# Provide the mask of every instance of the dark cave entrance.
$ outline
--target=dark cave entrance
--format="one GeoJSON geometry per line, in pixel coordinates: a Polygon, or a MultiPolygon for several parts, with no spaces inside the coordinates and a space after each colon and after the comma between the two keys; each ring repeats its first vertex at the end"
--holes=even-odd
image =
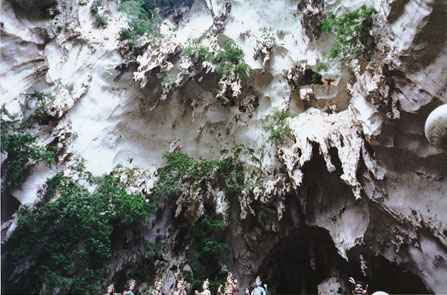
{"type": "Polygon", "coordinates": [[[421,278],[406,269],[404,265],[399,265],[391,262],[381,256],[372,255],[368,250],[357,247],[347,253],[350,262],[348,271],[349,275],[367,283],[371,294],[376,291],[385,291],[391,294],[433,294],[433,292],[426,287],[421,278]],[[367,277],[365,278],[360,269],[360,256],[362,255],[367,263],[366,273],[367,277]]]}
{"type": "Polygon", "coordinates": [[[5,192],[2,192],[1,199],[1,221],[2,223],[10,218],[18,209],[20,205],[20,202],[14,197],[9,193],[5,192]]]}
{"type": "Polygon", "coordinates": [[[269,286],[269,293],[276,295],[292,294],[296,295],[313,294],[318,294],[318,285],[330,275],[336,264],[342,258],[338,256],[337,251],[331,238],[328,231],[317,227],[307,227],[293,232],[279,242],[263,262],[260,268],[260,275],[269,286]]]}
{"type": "Polygon", "coordinates": [[[366,248],[357,247],[348,252],[349,262],[343,259],[338,253],[328,231],[318,227],[307,227],[295,230],[279,241],[266,257],[259,269],[259,274],[263,280],[269,287],[269,293],[273,295],[301,295],[318,294],[318,285],[329,277],[336,277],[342,284],[340,292],[349,294],[351,286],[347,283],[350,276],[357,280],[368,284],[370,294],[377,291],[385,291],[391,294],[434,294],[425,285],[421,278],[406,269],[406,265],[398,265],[387,260],[383,257],[374,255],[366,248]],[[366,278],[361,270],[360,256],[367,262],[366,278]],[[344,290],[345,286],[349,290],[344,290]]]}
{"type": "Polygon", "coordinates": [[[371,274],[368,280],[369,286],[369,290],[374,291],[385,290],[389,293],[398,294],[433,294],[433,292],[427,289],[421,279],[416,275],[408,271],[397,265],[391,263],[382,257],[375,257],[368,265],[371,274]]]}

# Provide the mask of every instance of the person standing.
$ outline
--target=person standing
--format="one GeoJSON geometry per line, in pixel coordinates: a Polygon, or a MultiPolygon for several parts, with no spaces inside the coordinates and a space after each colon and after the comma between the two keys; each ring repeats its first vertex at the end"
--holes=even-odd
{"type": "Polygon", "coordinates": [[[132,279],[128,281],[126,290],[123,293],[123,295],[135,295],[134,290],[136,285],[136,281],[132,279]]]}
{"type": "Polygon", "coordinates": [[[266,292],[265,288],[262,286],[262,282],[259,276],[258,275],[255,281],[255,288],[252,290],[251,295],[267,295],[266,292]]]}

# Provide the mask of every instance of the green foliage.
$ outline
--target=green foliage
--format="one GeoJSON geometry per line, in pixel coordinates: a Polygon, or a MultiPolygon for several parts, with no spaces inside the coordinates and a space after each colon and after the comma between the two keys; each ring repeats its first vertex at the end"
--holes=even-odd
{"type": "Polygon", "coordinates": [[[151,242],[145,241],[144,244],[144,257],[147,259],[151,259],[159,257],[162,257],[162,252],[163,246],[162,242],[156,241],[158,242],[151,242]]]}
{"type": "Polygon", "coordinates": [[[55,160],[55,154],[36,143],[36,138],[29,133],[7,130],[2,123],[1,136],[1,150],[3,153],[7,153],[8,157],[2,166],[2,174],[6,176],[4,182],[2,185],[2,192],[10,191],[18,187],[27,178],[31,162],[43,161],[51,165],[55,160]]]}
{"type": "Polygon", "coordinates": [[[129,28],[121,30],[119,39],[122,41],[127,40],[130,45],[133,46],[138,38],[142,36],[146,33],[155,37],[158,33],[158,27],[160,22],[160,18],[155,8],[155,2],[151,1],[139,0],[123,0],[120,5],[120,10],[124,12],[127,15],[129,23],[129,28]]]}
{"type": "Polygon", "coordinates": [[[51,121],[51,117],[49,114],[49,103],[55,100],[54,96],[50,94],[38,91],[35,91],[26,95],[27,101],[31,101],[36,103],[36,107],[31,115],[28,119],[28,122],[22,122],[25,124],[32,124],[31,120],[41,124],[47,124],[50,119],[51,121]]]}
{"type": "Polygon", "coordinates": [[[103,28],[107,27],[108,22],[108,18],[104,15],[96,15],[95,18],[95,23],[94,23],[96,27],[103,28]]]}
{"type": "Polygon", "coordinates": [[[217,170],[217,178],[221,181],[221,185],[225,193],[226,197],[230,203],[237,199],[240,194],[245,187],[245,180],[242,163],[239,160],[239,155],[241,151],[241,147],[236,147],[233,152],[233,156],[224,158],[218,162],[217,170]]]}
{"type": "Polygon", "coordinates": [[[221,262],[228,258],[230,249],[225,239],[225,232],[227,227],[222,219],[218,218],[212,218],[206,215],[197,221],[192,230],[192,246],[189,257],[194,274],[192,281],[192,285],[193,289],[200,289],[203,281],[208,278],[210,282],[210,288],[214,294],[217,290],[219,284],[222,283],[225,278],[225,273],[222,272],[220,265],[221,262]]]}
{"type": "Polygon", "coordinates": [[[242,49],[239,48],[236,43],[230,40],[229,40],[224,43],[223,50],[219,51],[217,54],[216,59],[220,62],[227,62],[237,64],[243,57],[243,53],[242,49]]]}
{"type": "Polygon", "coordinates": [[[108,209],[108,213],[115,224],[118,222],[125,225],[135,224],[139,221],[143,220],[152,210],[151,204],[146,203],[144,197],[141,195],[128,193],[125,188],[120,185],[118,178],[109,175],[104,177],[99,183],[99,185],[96,191],[96,195],[104,198],[109,202],[108,209]]]}
{"type": "Polygon", "coordinates": [[[364,6],[356,10],[339,16],[329,15],[322,23],[320,28],[322,32],[335,32],[336,39],[334,45],[329,52],[329,56],[332,58],[348,59],[357,56],[365,51],[367,39],[370,38],[369,31],[372,26],[372,18],[376,11],[372,8],[364,6]]]}
{"type": "Polygon", "coordinates": [[[141,195],[128,194],[124,188],[119,185],[118,179],[111,176],[106,176],[99,181],[97,189],[91,192],[60,173],[47,181],[48,188],[45,198],[53,201],[39,204],[33,209],[23,208],[19,210],[17,228],[6,244],[7,255],[6,259],[8,274],[14,274],[13,270],[26,261],[30,262],[29,267],[21,276],[20,280],[15,281],[12,277],[7,278],[10,290],[31,294],[43,288],[46,294],[53,294],[57,287],[63,290],[63,294],[100,294],[103,290],[102,283],[106,275],[105,266],[112,256],[112,242],[111,237],[114,229],[134,225],[144,220],[150,212],[150,208],[141,195]]]}
{"type": "Polygon", "coordinates": [[[166,197],[179,195],[182,191],[186,182],[195,186],[199,186],[202,179],[213,177],[221,181],[221,185],[229,196],[240,191],[244,180],[242,172],[242,166],[232,157],[227,158],[220,160],[210,160],[194,159],[185,153],[179,152],[172,152],[164,155],[167,164],[158,170],[159,179],[152,192],[152,197],[156,200],[161,200],[166,197]]]}
{"type": "MultiPolygon", "coordinates": [[[[160,200],[169,196],[173,197],[178,196],[181,192],[185,190],[185,185],[192,185],[192,189],[207,188],[209,184],[224,191],[225,196],[231,205],[244,188],[244,177],[242,165],[239,160],[240,155],[242,148],[238,146],[232,151],[232,155],[219,160],[211,160],[195,159],[182,152],[173,152],[165,154],[166,165],[158,170],[159,180],[153,191],[151,198],[160,200]]],[[[191,246],[188,256],[193,272],[194,276],[186,279],[193,283],[193,288],[200,289],[201,283],[205,278],[210,278],[211,290],[216,291],[218,284],[225,278],[225,274],[221,271],[221,262],[228,258],[229,248],[225,240],[225,232],[227,227],[222,218],[214,217],[208,212],[187,230],[191,232],[191,246]]]]}
{"type": "Polygon", "coordinates": [[[207,61],[209,62],[213,62],[214,58],[214,54],[210,51],[208,47],[201,45],[198,41],[194,40],[188,40],[186,47],[184,49],[184,53],[189,57],[192,59],[196,59],[201,62],[207,61]]]}
{"type": "Polygon", "coordinates": [[[202,160],[196,160],[185,154],[180,152],[172,152],[164,155],[166,165],[158,170],[159,180],[153,191],[153,197],[157,200],[159,200],[166,196],[177,195],[182,191],[183,180],[187,177],[192,180],[196,180],[211,174],[214,167],[214,163],[202,160]]]}
{"type": "MultiPolygon", "coordinates": [[[[49,149],[37,143],[36,137],[26,131],[26,127],[31,125],[34,120],[40,123],[45,123],[50,119],[47,112],[48,106],[48,102],[55,98],[41,92],[34,92],[26,97],[36,103],[36,108],[28,119],[24,120],[8,121],[1,120],[0,125],[1,136],[0,137],[0,146],[1,152],[7,154],[7,159],[2,163],[1,170],[4,181],[1,188],[2,193],[10,192],[18,187],[27,177],[32,164],[42,161],[50,165],[55,162],[55,154],[49,149]]],[[[6,111],[2,109],[2,114],[6,111]]]]}
{"type": "Polygon", "coordinates": [[[318,72],[323,72],[328,70],[329,68],[327,64],[325,63],[317,63],[315,66],[315,71],[318,72]]]}
{"type": "Polygon", "coordinates": [[[320,30],[323,32],[327,33],[331,33],[335,25],[335,16],[332,14],[331,14],[322,21],[320,26],[320,30]]]}
{"type": "Polygon", "coordinates": [[[249,66],[244,61],[243,57],[244,55],[242,49],[237,46],[237,44],[230,40],[226,41],[221,49],[215,53],[213,53],[206,47],[202,45],[196,40],[189,40],[184,50],[186,55],[201,62],[207,61],[216,65],[216,72],[222,77],[236,75],[236,78],[247,79],[249,72],[249,66]]]}
{"type": "Polygon", "coordinates": [[[285,111],[279,111],[274,113],[268,117],[265,126],[264,124],[264,128],[269,134],[269,139],[276,144],[280,144],[288,137],[292,136],[292,131],[288,124],[286,119],[290,117],[289,113],[285,111]]]}
{"type": "Polygon", "coordinates": [[[222,238],[218,239],[212,237],[217,233],[221,233],[225,230],[226,226],[223,220],[218,218],[212,219],[204,215],[194,226],[193,231],[193,240],[197,242],[198,246],[197,248],[200,256],[203,257],[218,256],[224,253],[227,247],[222,238]]]}
{"type": "Polygon", "coordinates": [[[173,8],[177,5],[181,4],[182,1],[176,0],[145,0],[144,3],[144,5],[145,9],[149,10],[153,10],[156,8],[162,9],[173,8]]]}
{"type": "Polygon", "coordinates": [[[235,73],[238,78],[245,79],[248,77],[248,73],[249,69],[248,65],[243,61],[243,51],[232,41],[229,40],[224,43],[223,50],[219,51],[216,55],[215,60],[217,64],[217,73],[223,76],[227,76],[231,74],[231,73],[235,73]]]}

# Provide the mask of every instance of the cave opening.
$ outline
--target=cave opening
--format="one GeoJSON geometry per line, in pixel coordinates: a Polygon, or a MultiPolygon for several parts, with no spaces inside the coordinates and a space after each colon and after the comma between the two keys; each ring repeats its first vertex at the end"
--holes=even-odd
{"type": "Polygon", "coordinates": [[[280,240],[263,262],[260,268],[260,276],[267,282],[270,294],[278,295],[295,294],[293,295],[318,294],[318,286],[324,279],[328,278],[341,258],[338,254],[334,244],[327,230],[317,227],[306,227],[294,231],[286,237],[280,240]]]}
{"type": "Polygon", "coordinates": [[[348,283],[348,278],[352,276],[355,280],[368,284],[369,293],[380,291],[385,291],[391,294],[433,294],[431,290],[427,288],[421,278],[407,269],[405,265],[399,265],[391,262],[381,256],[373,255],[366,247],[356,247],[347,252],[348,261],[344,260],[338,253],[328,231],[322,228],[314,226],[307,226],[291,232],[277,243],[263,261],[259,269],[259,275],[268,286],[268,293],[274,295],[297,295],[318,294],[318,286],[328,278],[335,277],[340,283],[340,292],[345,292],[352,288],[348,283]],[[366,265],[366,269],[362,265],[366,265]]]}
{"type": "Polygon", "coordinates": [[[6,192],[2,192],[1,199],[1,221],[2,223],[11,218],[13,214],[17,211],[20,206],[20,202],[13,196],[10,193],[6,192]]]}
{"type": "Polygon", "coordinates": [[[400,265],[391,262],[381,256],[374,255],[366,249],[357,247],[347,253],[349,260],[349,275],[353,277],[358,278],[368,283],[368,290],[372,293],[378,291],[385,291],[391,294],[433,294],[433,292],[427,288],[421,278],[407,269],[404,265],[400,265]],[[366,268],[363,274],[361,270],[361,261],[360,257],[363,257],[364,261],[366,261],[366,268]],[[366,278],[364,275],[366,272],[366,278]]]}

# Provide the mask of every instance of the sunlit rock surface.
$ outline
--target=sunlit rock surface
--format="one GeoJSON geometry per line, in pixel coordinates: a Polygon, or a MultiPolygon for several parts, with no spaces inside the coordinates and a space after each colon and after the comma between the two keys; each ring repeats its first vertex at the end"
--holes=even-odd
{"type": "MultiPolygon", "coordinates": [[[[162,155],[175,146],[195,158],[216,159],[239,143],[254,151],[257,161],[249,156],[242,157],[245,176],[249,183],[238,198],[237,214],[240,218],[229,226],[228,243],[232,250],[231,264],[224,266],[238,276],[242,291],[260,273],[276,292],[288,292],[286,285],[300,293],[347,294],[347,276],[362,276],[360,265],[366,263],[371,292],[382,290],[392,293],[406,284],[405,293],[447,293],[447,158],[445,150],[447,86],[447,4],[444,0],[332,1],[301,1],[275,0],[193,1],[191,7],[183,9],[178,24],[167,18],[159,41],[141,40],[141,53],[126,55],[118,38],[120,30],[128,24],[116,1],[104,1],[109,22],[106,28],[96,28],[90,12],[91,1],[13,1],[2,1],[0,35],[0,100],[6,120],[19,120],[25,116],[23,95],[38,91],[50,93],[56,98],[47,105],[55,126],[36,132],[40,142],[57,146],[57,166],[36,165],[22,186],[11,194],[20,204],[32,206],[38,199],[38,191],[48,178],[60,171],[73,177],[78,159],[83,159],[86,169],[97,176],[113,171],[128,190],[149,195],[157,179],[156,170],[165,163],[162,155]],[[327,60],[327,52],[334,42],[333,37],[316,29],[325,14],[351,11],[365,4],[373,6],[377,12],[371,33],[376,43],[368,59],[354,59],[348,62],[327,60]],[[247,81],[243,82],[227,77],[219,78],[209,64],[196,65],[183,53],[189,39],[200,39],[212,48],[219,45],[219,38],[230,38],[243,50],[245,63],[252,69],[247,81]],[[280,110],[290,114],[285,121],[291,133],[280,143],[273,143],[265,126],[268,116],[280,110]],[[321,71],[321,84],[293,82],[296,66],[305,64],[314,69],[323,61],[328,67],[321,71]],[[53,17],[31,17],[25,10],[52,7],[59,12],[53,17]],[[286,259],[300,252],[309,269],[301,268],[286,259]],[[301,278],[278,278],[271,270],[297,272],[301,278]],[[221,97],[228,88],[234,94],[229,103],[221,97]],[[331,262],[323,262],[324,253],[331,253],[331,262]]],[[[177,239],[183,239],[177,223],[199,219],[210,202],[223,217],[230,207],[221,190],[209,180],[200,184],[209,188],[204,195],[190,185],[171,205],[166,205],[145,231],[146,240],[164,239],[168,249],[154,269],[166,292],[171,291],[176,280],[176,269],[191,271],[185,253],[175,247],[177,239]]],[[[110,281],[116,280],[140,256],[127,249],[112,262],[110,281]]],[[[14,214],[2,215],[2,237],[10,237],[15,227],[14,214]]],[[[1,154],[2,162],[9,156],[1,154]]]]}

